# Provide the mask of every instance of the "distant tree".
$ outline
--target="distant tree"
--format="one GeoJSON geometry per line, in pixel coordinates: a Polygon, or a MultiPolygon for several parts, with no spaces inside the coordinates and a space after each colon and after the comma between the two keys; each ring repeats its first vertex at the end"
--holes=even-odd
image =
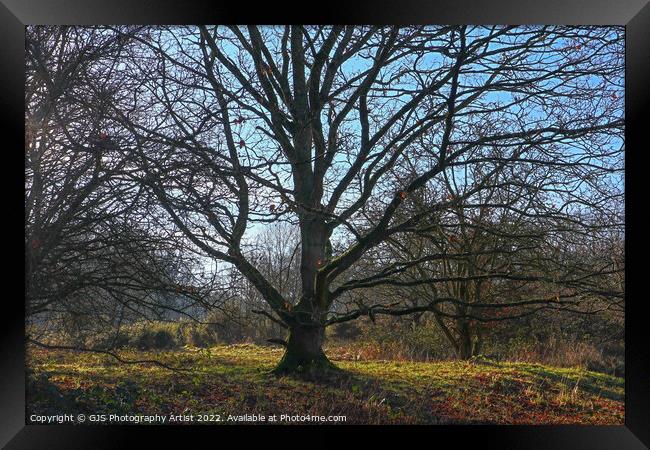
{"type": "MultiPolygon", "coordinates": [[[[617,252],[612,230],[620,229],[621,224],[602,223],[575,215],[547,215],[547,207],[538,212],[533,205],[545,205],[547,194],[524,182],[503,192],[500,188],[485,189],[479,205],[463,203],[451,208],[438,220],[414,233],[389,239],[387,245],[394,264],[390,282],[401,289],[395,294],[413,298],[412,307],[432,312],[437,324],[460,358],[466,359],[481,353],[485,333],[496,323],[547,311],[565,311],[589,315],[608,311],[623,312],[623,283],[611,284],[623,274],[621,246],[617,252]]],[[[426,204],[419,206],[423,199],[414,200],[414,209],[429,208],[426,204]]],[[[512,178],[514,174],[503,173],[498,178],[512,178]]],[[[499,180],[495,179],[491,186],[501,186],[499,180]]],[[[455,190],[449,184],[445,191],[455,190]]]]}
{"type": "Polygon", "coordinates": [[[26,320],[89,333],[88,329],[110,328],[137,317],[160,315],[162,310],[184,310],[193,303],[212,303],[205,300],[212,281],[205,277],[200,282],[196,259],[168,235],[175,230],[164,230],[156,224],[156,207],[144,193],[143,187],[128,177],[134,168],[132,156],[122,147],[121,126],[107,114],[129,93],[123,84],[129,81],[118,70],[128,42],[137,31],[123,33],[111,32],[103,28],[57,27],[33,26],[26,29],[25,159],[25,278],[26,320]],[[187,300],[181,305],[171,297],[181,295],[187,300]]]}

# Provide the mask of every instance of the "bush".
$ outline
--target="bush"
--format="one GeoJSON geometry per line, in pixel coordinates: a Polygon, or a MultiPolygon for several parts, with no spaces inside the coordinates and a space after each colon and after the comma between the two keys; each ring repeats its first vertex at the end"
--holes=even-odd
{"type": "Polygon", "coordinates": [[[435,324],[424,318],[417,323],[409,318],[380,317],[374,322],[366,319],[335,325],[327,334],[328,340],[337,357],[360,360],[367,359],[406,360],[422,361],[448,359],[453,358],[455,353],[435,324]]]}
{"type": "Polygon", "coordinates": [[[180,346],[175,336],[175,325],[166,323],[156,322],[147,322],[130,327],[125,332],[129,334],[131,346],[135,347],[141,350],[162,349],[167,349],[176,348],[180,346]]]}
{"type": "Polygon", "coordinates": [[[201,324],[186,322],[183,328],[182,338],[185,345],[196,347],[205,348],[218,343],[218,339],[208,328],[205,324],[201,324]]]}
{"type": "Polygon", "coordinates": [[[171,348],[175,346],[175,342],[174,338],[168,331],[164,330],[158,330],[154,335],[154,348],[160,349],[171,348]]]}
{"type": "Polygon", "coordinates": [[[332,327],[331,336],[332,338],[340,340],[352,340],[356,339],[361,335],[362,331],[358,323],[353,321],[349,322],[345,322],[337,324],[332,327]]]}
{"type": "Polygon", "coordinates": [[[486,353],[489,357],[500,360],[516,361],[537,363],[561,367],[580,367],[617,376],[624,376],[624,348],[622,343],[616,352],[607,352],[607,346],[602,346],[586,341],[567,338],[551,337],[543,342],[530,337],[526,338],[520,337],[514,338],[507,341],[491,342],[486,345],[486,353]]]}

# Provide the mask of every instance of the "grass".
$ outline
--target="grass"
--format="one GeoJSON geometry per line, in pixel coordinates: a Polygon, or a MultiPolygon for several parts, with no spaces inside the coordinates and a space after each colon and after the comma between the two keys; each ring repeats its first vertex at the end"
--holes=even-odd
{"type": "Polygon", "coordinates": [[[169,365],[191,369],[186,372],[176,372],[151,364],[123,364],[107,355],[36,349],[30,349],[28,363],[34,380],[28,389],[29,414],[81,413],[90,414],[214,414],[225,420],[229,415],[255,414],[268,416],[274,414],[334,416],[345,415],[346,423],[385,424],[491,423],[502,424],[622,424],[624,420],[624,379],[578,368],[558,368],[535,364],[480,360],[472,361],[416,362],[371,360],[345,361],[345,350],[334,348],[326,351],[334,363],[346,371],[346,376],[324,382],[311,382],[288,377],[276,378],[268,373],[281,357],[283,350],[246,344],[161,352],[121,351],[121,357],[131,359],[154,359],[169,365]]]}

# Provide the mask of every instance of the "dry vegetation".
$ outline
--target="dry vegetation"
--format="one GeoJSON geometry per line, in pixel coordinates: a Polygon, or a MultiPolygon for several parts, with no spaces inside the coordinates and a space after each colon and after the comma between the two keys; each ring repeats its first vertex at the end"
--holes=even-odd
{"type": "Polygon", "coordinates": [[[29,392],[30,413],[58,412],[97,414],[105,413],[178,414],[218,414],[222,416],[246,414],[277,414],[346,415],[348,424],[424,424],[469,423],[524,424],[622,424],[624,420],[624,379],[579,368],[560,368],[521,362],[498,362],[480,358],[469,361],[418,362],[371,359],[358,360],[350,355],[350,350],[336,347],[327,349],[328,356],[344,371],[339,377],[314,383],[293,377],[276,378],[268,373],[282,356],[282,350],[246,344],[239,344],[201,349],[188,347],[182,350],[151,352],[124,349],[119,355],[128,359],[153,359],[177,367],[189,368],[189,372],[174,372],[156,365],[124,364],[107,355],[33,349],[29,353],[32,374],[29,392]]]}

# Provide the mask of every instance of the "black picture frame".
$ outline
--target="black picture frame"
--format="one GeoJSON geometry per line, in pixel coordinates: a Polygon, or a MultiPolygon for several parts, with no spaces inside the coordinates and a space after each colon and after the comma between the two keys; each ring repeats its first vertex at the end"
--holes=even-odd
{"type": "Polygon", "coordinates": [[[6,279],[2,290],[0,366],[0,445],[16,449],[63,448],[124,448],[136,443],[136,434],[142,434],[148,447],[155,447],[155,439],[167,445],[184,443],[201,435],[211,447],[232,447],[219,437],[226,434],[245,440],[269,433],[269,447],[294,443],[304,446],[319,440],[314,433],[323,434],[332,445],[338,445],[338,434],[360,431],[384,442],[391,438],[395,444],[442,446],[446,440],[455,446],[474,443],[484,448],[559,449],[576,448],[612,449],[640,449],[650,447],[650,379],[648,375],[649,335],[643,308],[642,274],[645,246],[643,214],[647,207],[642,159],[646,134],[642,117],[648,109],[650,63],[650,6],[646,0],[542,0],[456,0],[353,3],[348,1],[307,2],[282,6],[274,2],[264,4],[235,2],[124,0],[0,0],[0,20],[2,33],[0,98],[1,102],[5,170],[3,174],[4,223],[9,225],[3,240],[6,279]],[[20,256],[23,251],[20,234],[24,176],[19,168],[21,156],[17,149],[24,140],[24,26],[32,24],[140,24],[241,23],[280,24],[297,23],[387,24],[562,24],[625,25],[626,31],[626,277],[625,426],[485,426],[371,427],[347,426],[331,428],[326,426],[272,427],[258,425],[253,428],[227,427],[25,425],[24,306],[20,299],[20,256]]]}

